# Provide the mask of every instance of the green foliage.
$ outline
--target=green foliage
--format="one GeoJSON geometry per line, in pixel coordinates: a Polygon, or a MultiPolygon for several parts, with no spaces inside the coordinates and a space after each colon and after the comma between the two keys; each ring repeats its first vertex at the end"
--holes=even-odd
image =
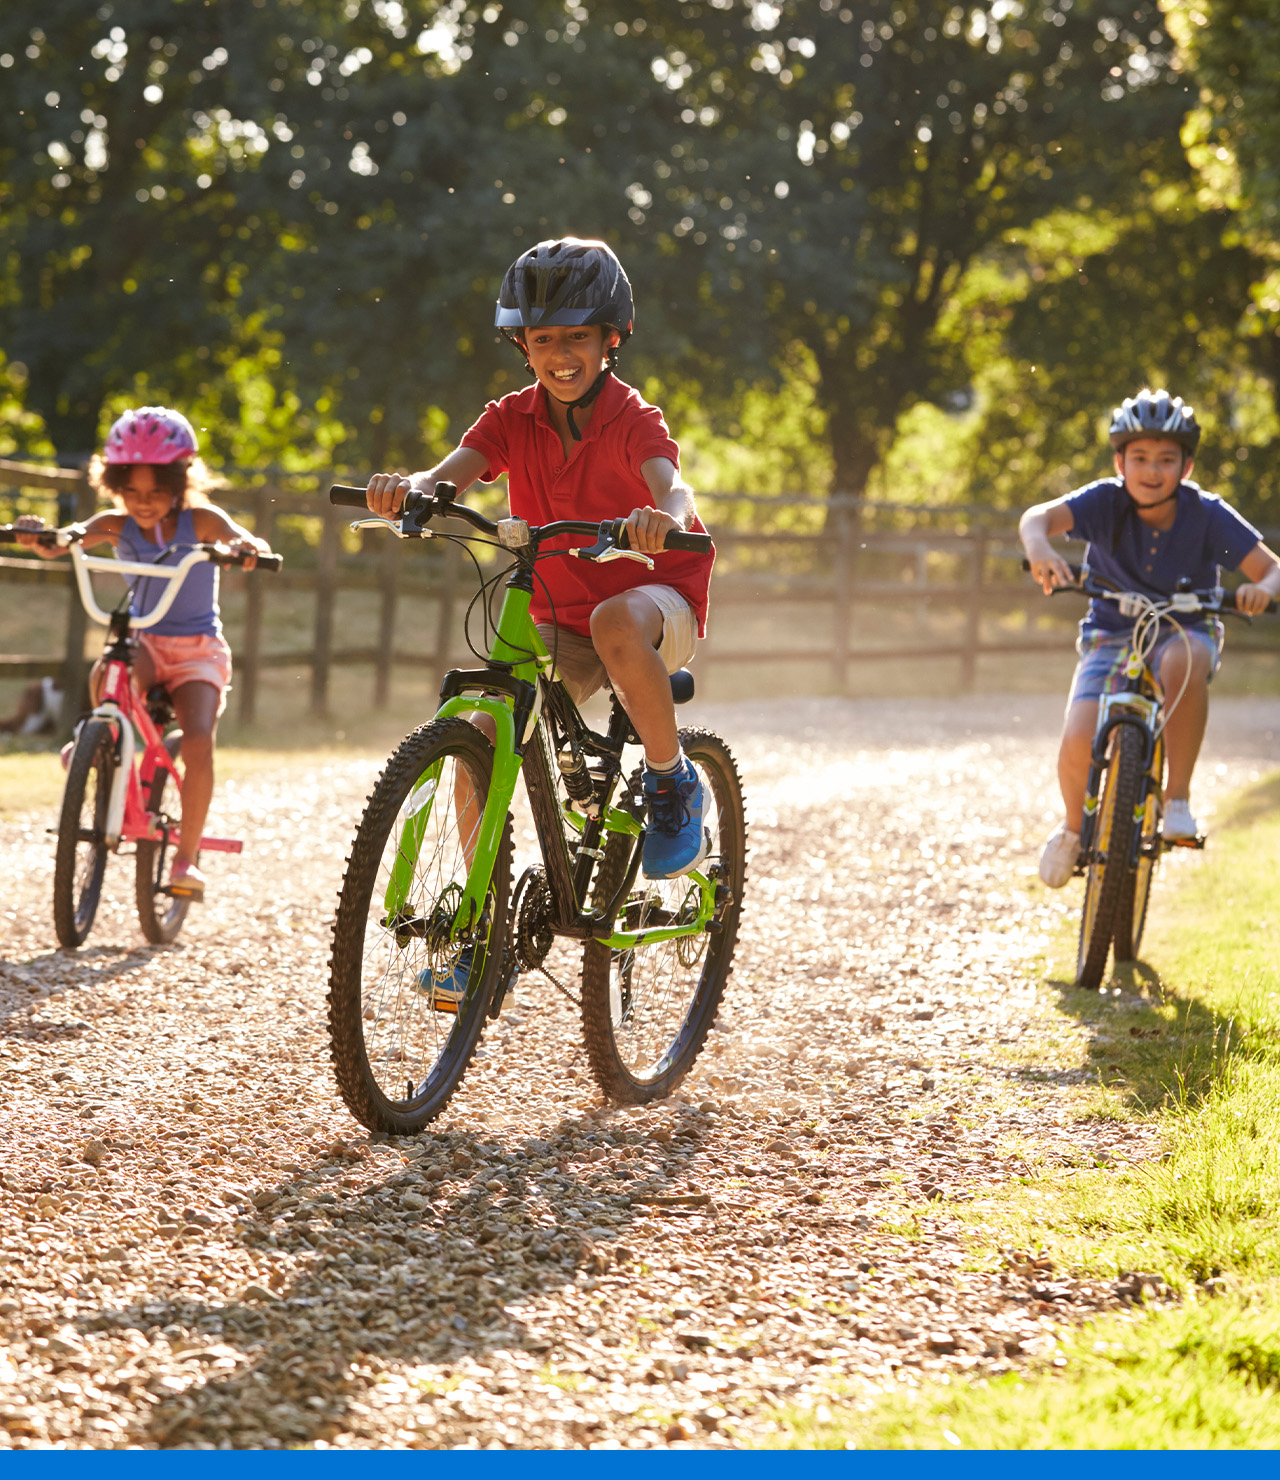
{"type": "Polygon", "coordinates": [[[386,5],[354,0],[121,0],[90,7],[12,0],[0,12],[0,72],[15,101],[0,119],[0,339],[34,423],[6,417],[13,446],[81,455],[99,440],[112,409],[141,396],[180,402],[200,419],[214,460],[290,467],[420,465],[454,442],[487,399],[525,384],[521,362],[491,328],[496,282],[517,251],[547,234],[603,235],[618,248],[637,287],[637,332],[622,370],[666,409],[700,479],[754,489],[861,489],[888,458],[873,491],[923,501],[1021,502],[1028,483],[1064,485],[1094,471],[1094,424],[1112,398],[1158,372],[1192,390],[1215,430],[1213,481],[1258,510],[1270,482],[1274,335],[1235,336],[1266,319],[1255,248],[1228,244],[1233,202],[1207,206],[1189,191],[1177,133],[1194,92],[1152,0],[1116,16],[1108,0],[961,8],[936,0],[875,0],[857,9],[831,0],[527,0],[519,6],[428,0],[386,5]]]}

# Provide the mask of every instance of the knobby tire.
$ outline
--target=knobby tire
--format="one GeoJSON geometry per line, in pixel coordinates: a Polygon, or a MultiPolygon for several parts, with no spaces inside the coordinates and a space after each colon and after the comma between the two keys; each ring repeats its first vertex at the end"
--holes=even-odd
{"type": "MultiPolygon", "coordinates": [[[[139,841],[137,845],[135,892],[137,910],[143,935],[152,944],[169,944],[176,938],[184,923],[191,903],[190,898],[172,897],[162,892],[166,861],[176,852],[181,822],[181,795],[171,773],[161,767],[154,774],[147,800],[148,811],[164,820],[170,834],[166,844],[139,841]]],[[[164,737],[164,746],[175,760],[181,751],[182,731],[174,731],[164,737]]]]}
{"type": "Polygon", "coordinates": [[[57,938],[61,947],[73,950],[82,944],[91,930],[100,898],[108,851],[105,838],[108,803],[116,767],[113,733],[106,720],[87,719],[81,727],[69,765],[59,822],[54,875],[54,919],[57,938]]]}
{"type": "Polygon", "coordinates": [[[1163,759],[1161,742],[1157,741],[1153,784],[1142,808],[1140,849],[1137,866],[1128,872],[1118,905],[1114,930],[1114,959],[1118,962],[1130,962],[1138,958],[1146,921],[1154,875],[1160,857],[1159,844],[1162,809],[1160,785],[1162,781],[1163,759]]]}
{"type": "Polygon", "coordinates": [[[424,839],[415,856],[410,913],[425,921],[450,915],[467,872],[452,776],[461,767],[481,808],[491,783],[493,750],[487,739],[469,722],[455,718],[434,721],[409,735],[392,756],[370,796],[347,861],[334,928],[328,1001],[332,1061],[340,1092],[353,1115],[369,1129],[392,1134],[415,1134],[442,1113],[471,1063],[500,970],[506,936],[512,852],[512,822],[508,814],[487,897],[488,925],[475,949],[465,995],[456,1015],[437,1011],[422,979],[450,948],[421,938],[403,937],[383,925],[385,883],[401,852],[404,826],[434,771],[424,839]]]}
{"type": "Polygon", "coordinates": [[[1121,900],[1126,888],[1132,889],[1131,866],[1135,833],[1139,824],[1135,814],[1142,793],[1144,736],[1136,726],[1121,723],[1112,734],[1110,755],[1104,777],[1092,850],[1103,859],[1089,863],[1078,953],[1077,986],[1094,990],[1101,984],[1112,945],[1121,900]]]}
{"type": "MultiPolygon", "coordinates": [[[[581,1006],[585,1045],[593,1074],[607,1098],[618,1104],[641,1104],[668,1096],[689,1072],[714,1022],[731,967],[739,925],[746,874],[746,827],[741,782],[733,756],[720,737],[703,730],[681,730],[683,752],[696,766],[715,803],[711,852],[702,867],[706,871],[719,859],[732,899],[720,915],[718,930],[679,941],[660,942],[619,953],[595,940],[584,947],[581,1006]],[[639,1039],[645,1017],[652,1025],[643,1044],[639,1039]]],[[[642,928],[652,904],[657,909],[691,887],[687,879],[651,884],[639,874],[618,915],[619,928],[642,928]]],[[[596,876],[596,905],[610,901],[625,880],[633,849],[632,839],[613,833],[596,876]]]]}

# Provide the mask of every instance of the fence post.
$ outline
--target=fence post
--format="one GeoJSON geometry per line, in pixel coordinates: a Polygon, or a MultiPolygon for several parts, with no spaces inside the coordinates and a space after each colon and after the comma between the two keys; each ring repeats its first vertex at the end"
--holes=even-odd
{"type": "MultiPolygon", "coordinates": [[[[59,682],[63,693],[60,716],[60,739],[70,738],[77,718],[88,708],[87,685],[89,666],[84,654],[88,618],[80,599],[78,585],[74,578],[69,583],[69,601],[67,617],[65,655],[59,682]]],[[[75,519],[81,522],[87,521],[95,512],[96,496],[88,481],[87,475],[82,474],[81,481],[74,491],[75,519]]]]}
{"type": "Polygon", "coordinates": [[[961,689],[963,693],[972,693],[976,685],[977,660],[981,634],[982,596],[988,544],[988,534],[981,530],[971,536],[968,602],[966,620],[965,650],[962,656],[961,689]]]}
{"type": "MultiPolygon", "coordinates": [[[[261,638],[265,593],[264,578],[250,574],[246,579],[245,621],[239,661],[239,714],[242,725],[250,725],[254,722],[261,666],[261,638]]],[[[254,504],[254,532],[257,537],[271,544],[274,524],[274,490],[264,486],[258,490],[254,504]]]]}
{"type": "Polygon", "coordinates": [[[851,501],[847,496],[837,494],[835,517],[836,544],[833,566],[833,645],[832,668],[833,682],[838,695],[846,694],[849,656],[857,527],[851,501]]]}
{"type": "Polygon", "coordinates": [[[375,660],[375,676],[374,707],[380,709],[387,708],[394,653],[395,624],[401,551],[401,540],[393,537],[387,539],[383,553],[377,650],[375,660]]]}
{"type": "Polygon", "coordinates": [[[315,612],[310,713],[315,717],[324,717],[327,712],[327,698],[331,664],[333,621],[336,590],[337,562],[341,529],[338,510],[325,502],[321,512],[322,526],[315,580],[315,612]]]}

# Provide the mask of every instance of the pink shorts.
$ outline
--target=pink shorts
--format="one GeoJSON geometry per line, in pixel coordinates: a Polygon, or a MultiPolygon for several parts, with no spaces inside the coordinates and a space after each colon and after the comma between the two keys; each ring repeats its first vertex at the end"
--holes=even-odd
{"type": "Polygon", "coordinates": [[[155,670],[155,681],[164,685],[171,693],[186,683],[203,682],[213,686],[220,694],[219,715],[225,707],[226,692],[231,680],[232,655],[228,645],[220,634],[206,634],[191,636],[168,636],[144,632],[137,635],[140,645],[151,659],[155,670]]]}

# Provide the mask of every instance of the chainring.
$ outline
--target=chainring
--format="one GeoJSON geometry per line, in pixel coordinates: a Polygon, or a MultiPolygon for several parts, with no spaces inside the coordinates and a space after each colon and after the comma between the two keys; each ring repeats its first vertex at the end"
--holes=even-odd
{"type": "Polygon", "coordinates": [[[552,924],[552,901],[544,868],[535,866],[527,869],[517,883],[513,898],[513,952],[521,970],[528,971],[540,969],[555,940],[552,924]]]}

